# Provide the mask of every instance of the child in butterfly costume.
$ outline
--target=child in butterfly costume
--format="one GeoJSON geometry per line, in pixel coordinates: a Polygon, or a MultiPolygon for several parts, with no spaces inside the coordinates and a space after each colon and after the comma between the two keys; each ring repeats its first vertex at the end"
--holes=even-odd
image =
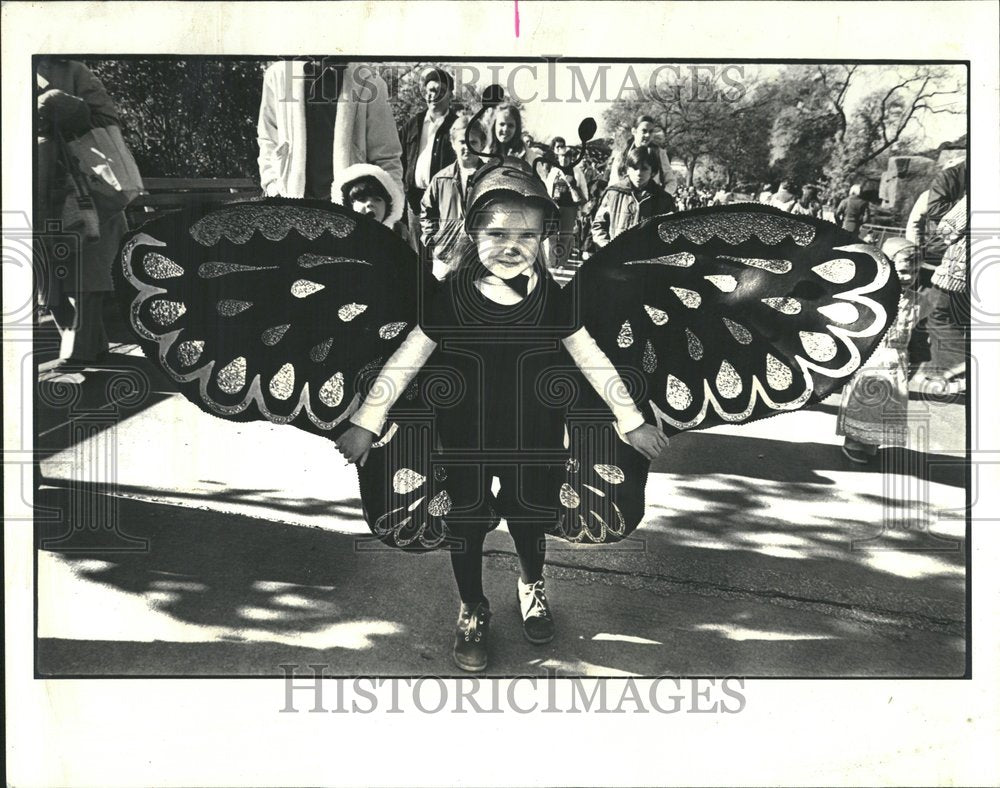
{"type": "MultiPolygon", "coordinates": [[[[447,526],[456,581],[462,601],[454,654],[456,663],[465,670],[480,670],[486,667],[486,640],[490,611],[482,586],[482,545],[487,532],[505,519],[521,560],[518,593],[526,637],[533,643],[548,643],[555,632],[542,577],[546,533],[568,528],[558,517],[560,484],[553,482],[564,474],[569,457],[564,442],[567,402],[547,391],[554,371],[569,385],[577,368],[585,374],[613,416],[625,444],[616,454],[640,453],[648,462],[666,446],[666,437],[637,410],[614,367],[577,320],[569,291],[562,291],[540,261],[540,241],[558,220],[557,208],[530,167],[520,159],[508,158],[479,177],[470,191],[466,227],[471,243],[458,267],[431,296],[421,320],[386,364],[337,444],[348,461],[360,463],[362,498],[370,525],[378,536],[392,535],[396,544],[438,543],[445,530],[415,516],[426,496],[428,514],[447,526]],[[388,411],[425,364],[429,376],[442,373],[462,395],[433,402],[430,411],[436,443],[425,450],[432,478],[391,461],[390,445],[379,446],[380,462],[366,463],[371,446],[384,431],[388,411]],[[500,481],[499,494],[490,491],[494,476],[500,481]]],[[[641,501],[647,468],[633,460],[638,472],[629,475],[634,494],[623,496],[624,486],[601,494],[608,512],[619,497],[641,501]]],[[[622,513],[604,514],[611,528],[624,531],[622,513]]],[[[597,464],[621,473],[610,450],[597,464]]],[[[417,442],[396,435],[392,439],[415,447],[417,442]]]]}
{"type": "Polygon", "coordinates": [[[397,237],[375,222],[335,206],[309,201],[274,199],[178,214],[151,223],[127,237],[114,272],[124,312],[146,351],[188,398],[210,413],[234,420],[268,419],[334,438],[344,456],[357,462],[366,522],[382,542],[410,550],[450,549],[462,601],[453,657],[466,671],[485,668],[489,611],[481,585],[481,543],[485,533],[506,518],[522,563],[517,595],[529,640],[545,643],[554,633],[542,579],[544,533],[585,544],[622,540],[641,522],[648,461],[665,448],[665,433],[747,421],[815,404],[843,385],[871,353],[893,317],[900,290],[891,265],[879,252],[829,223],[757,205],[736,205],[667,215],[624,233],[590,259],[563,291],[536,262],[546,220],[555,210],[540,181],[522,160],[504,159],[477,172],[465,216],[471,247],[451,277],[438,284],[397,237]]]}

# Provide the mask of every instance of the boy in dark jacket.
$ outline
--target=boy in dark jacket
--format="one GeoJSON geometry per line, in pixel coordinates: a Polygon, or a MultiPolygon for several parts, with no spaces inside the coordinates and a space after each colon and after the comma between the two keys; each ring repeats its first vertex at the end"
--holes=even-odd
{"type": "Polygon", "coordinates": [[[603,247],[620,234],[655,216],[676,211],[676,201],[653,178],[659,167],[659,156],[647,146],[631,148],[626,157],[626,177],[624,181],[609,186],[605,192],[592,222],[592,236],[596,246],[603,247]]]}

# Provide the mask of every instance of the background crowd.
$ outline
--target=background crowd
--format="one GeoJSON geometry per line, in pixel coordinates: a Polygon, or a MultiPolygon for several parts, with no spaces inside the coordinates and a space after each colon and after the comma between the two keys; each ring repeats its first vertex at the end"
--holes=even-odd
{"type": "MultiPolygon", "coordinates": [[[[375,217],[401,233],[437,277],[445,276],[459,255],[468,182],[485,152],[518,157],[533,165],[559,209],[558,230],[546,241],[545,260],[560,281],[619,234],[657,214],[755,201],[793,214],[826,218],[869,242],[880,244],[886,239],[872,230],[881,222],[897,225],[891,235],[906,235],[918,268],[913,342],[925,373],[964,388],[964,327],[968,316],[964,226],[955,216],[964,209],[968,178],[963,155],[951,166],[929,170],[921,183],[927,188],[895,201],[889,214],[868,169],[855,168],[853,183],[832,167],[844,157],[823,142],[828,178],[803,182],[804,164],[789,153],[804,141],[789,138],[805,118],[782,114],[771,131],[771,145],[784,145],[784,156],[769,161],[770,182],[739,180],[734,158],[723,168],[697,165],[683,127],[636,104],[619,103],[606,112],[606,124],[616,123],[615,138],[593,140],[581,158],[574,128],[548,139],[537,139],[525,123],[524,108],[515,100],[503,101],[469,129],[475,104],[456,94],[453,76],[446,67],[426,66],[391,91],[374,66],[326,60],[278,61],[257,72],[252,123],[257,175],[263,195],[330,200],[375,217]],[[362,97],[353,86],[364,83],[373,89],[362,97]]],[[[36,227],[53,220],[95,227],[83,244],[79,271],[39,281],[40,302],[52,315],[63,337],[58,365],[71,366],[94,361],[107,353],[101,302],[110,289],[109,262],[127,226],[121,208],[86,201],[64,144],[92,127],[123,124],[110,92],[87,64],[52,57],[39,63],[37,86],[38,154],[35,206],[36,227]]],[[[745,146],[752,146],[753,134],[732,117],[732,135],[746,134],[745,146]]],[[[99,67],[112,78],[122,77],[120,60],[99,67]]],[[[231,88],[244,95],[252,70],[231,88]]],[[[249,129],[233,127],[230,142],[236,143],[249,129]]],[[[149,151],[136,154],[142,168],[149,160],[149,151]]],[[[855,72],[844,66],[844,88],[855,72]]],[[[202,154],[192,150],[187,157],[195,163],[202,154]]],[[[176,146],[183,151],[191,141],[179,139],[176,146]]],[[[857,145],[841,133],[845,148],[857,145]]],[[[794,79],[772,90],[788,90],[794,79]]],[[[689,118],[692,129],[705,119],[689,118]]]]}

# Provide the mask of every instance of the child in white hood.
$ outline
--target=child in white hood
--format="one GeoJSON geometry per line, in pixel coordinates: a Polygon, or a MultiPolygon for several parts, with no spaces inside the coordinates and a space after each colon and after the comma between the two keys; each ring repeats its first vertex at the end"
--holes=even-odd
{"type": "Polygon", "coordinates": [[[394,227],[402,218],[404,202],[404,195],[398,183],[383,169],[375,165],[364,163],[359,163],[348,167],[336,176],[331,188],[331,198],[334,203],[347,207],[359,214],[366,215],[390,228],[394,227]]]}

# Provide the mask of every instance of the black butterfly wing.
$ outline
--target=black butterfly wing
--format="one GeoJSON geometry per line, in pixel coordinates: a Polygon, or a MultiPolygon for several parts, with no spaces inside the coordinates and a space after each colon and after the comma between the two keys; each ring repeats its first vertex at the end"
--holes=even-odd
{"type": "Polygon", "coordinates": [[[192,208],[154,220],[126,236],[114,267],[115,287],[126,318],[146,353],[193,403],[215,415],[236,421],[262,420],[291,425],[334,438],[347,426],[346,419],[383,362],[416,323],[422,288],[432,286],[414,254],[398,236],[374,221],[321,201],[271,199],[209,208],[192,208]]]}
{"type": "Polygon", "coordinates": [[[890,261],[879,251],[824,220],[792,215],[767,206],[748,204],[696,210],[656,218],[619,236],[582,267],[574,283],[583,324],[622,374],[647,418],[669,433],[730,423],[742,423],[816,404],[844,385],[874,350],[895,316],[901,288],[890,261]]]}

